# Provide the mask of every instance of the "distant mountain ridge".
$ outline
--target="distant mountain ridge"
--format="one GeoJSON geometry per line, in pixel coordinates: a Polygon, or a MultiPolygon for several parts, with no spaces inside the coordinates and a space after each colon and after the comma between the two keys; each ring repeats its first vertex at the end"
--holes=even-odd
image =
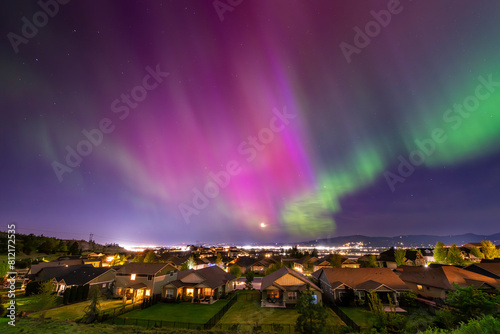
{"type": "Polygon", "coordinates": [[[489,235],[481,235],[470,233],[465,234],[444,236],[428,235],[402,235],[391,237],[374,237],[359,235],[341,236],[314,240],[298,243],[299,245],[324,246],[336,247],[345,245],[349,243],[357,243],[362,242],[365,246],[380,247],[404,246],[413,247],[428,247],[433,246],[438,242],[442,242],[446,245],[456,244],[460,246],[467,243],[474,242],[480,242],[483,240],[489,240],[496,244],[500,244],[500,233],[489,235]]]}

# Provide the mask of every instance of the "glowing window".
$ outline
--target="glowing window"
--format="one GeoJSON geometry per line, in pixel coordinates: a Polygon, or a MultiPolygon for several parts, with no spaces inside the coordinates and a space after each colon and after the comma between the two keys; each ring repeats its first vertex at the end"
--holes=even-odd
{"type": "Polygon", "coordinates": [[[136,274],[131,274],[131,278],[129,279],[134,280],[136,279],[136,274]]]}
{"type": "Polygon", "coordinates": [[[421,285],[417,285],[417,289],[420,290],[424,289],[423,288],[423,286],[421,285]]]}
{"type": "Polygon", "coordinates": [[[187,296],[192,296],[194,291],[195,290],[191,288],[187,288],[189,289],[186,289],[187,296]]]}
{"type": "Polygon", "coordinates": [[[148,290],[150,289],[146,290],[145,294],[146,296],[150,296],[150,290],[148,290]]]}

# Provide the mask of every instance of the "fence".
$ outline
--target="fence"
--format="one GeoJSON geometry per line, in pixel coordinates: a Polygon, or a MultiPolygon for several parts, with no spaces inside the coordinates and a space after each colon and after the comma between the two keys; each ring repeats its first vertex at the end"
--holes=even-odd
{"type": "MultiPolygon", "coordinates": [[[[143,326],[147,328],[151,328],[155,327],[158,328],[165,327],[169,328],[190,329],[202,330],[203,329],[210,329],[216,325],[216,324],[235,302],[237,301],[238,295],[234,294],[229,300],[227,304],[221,309],[211,318],[205,323],[176,322],[176,321],[153,320],[130,318],[117,318],[117,316],[135,309],[133,308],[125,312],[118,313],[109,317],[109,323],[113,324],[124,325],[132,325],[143,326]]],[[[141,304],[136,304],[135,308],[141,308],[141,304]]]]}
{"type": "Polygon", "coordinates": [[[209,329],[215,326],[216,324],[229,309],[236,302],[238,298],[238,294],[234,294],[230,299],[226,305],[220,310],[209,320],[205,323],[205,329],[209,329]]]}
{"type": "Polygon", "coordinates": [[[335,304],[325,298],[324,303],[333,310],[346,325],[350,327],[357,332],[359,332],[361,328],[360,327],[357,323],[356,323],[335,304]]]}
{"type": "Polygon", "coordinates": [[[101,322],[108,320],[112,320],[121,315],[125,313],[130,312],[136,309],[142,309],[146,308],[155,304],[159,301],[160,296],[154,295],[152,298],[144,299],[138,302],[131,304],[116,307],[116,308],[109,309],[102,311],[99,320],[101,322]]]}

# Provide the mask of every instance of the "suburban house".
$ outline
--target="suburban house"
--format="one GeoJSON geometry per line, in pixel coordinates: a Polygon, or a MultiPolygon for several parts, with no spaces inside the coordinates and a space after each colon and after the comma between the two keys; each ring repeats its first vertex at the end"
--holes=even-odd
{"type": "Polygon", "coordinates": [[[287,304],[296,304],[300,293],[308,288],[312,290],[313,295],[317,302],[322,302],[322,290],[316,285],[310,281],[303,275],[296,271],[287,267],[283,267],[264,277],[261,284],[261,307],[286,307],[287,304]]]}
{"type": "Polygon", "coordinates": [[[161,294],[163,285],[173,279],[174,274],[177,270],[175,267],[168,263],[130,263],[123,266],[116,271],[115,295],[123,297],[124,304],[130,299],[133,303],[156,294],[161,294]]]}
{"type": "Polygon", "coordinates": [[[466,270],[470,271],[486,276],[499,280],[500,280],[500,262],[496,262],[498,263],[478,263],[472,264],[464,268],[466,270]]]}
{"type": "Polygon", "coordinates": [[[67,288],[74,286],[84,285],[88,284],[92,290],[93,287],[98,288],[101,293],[105,293],[108,289],[112,288],[112,285],[115,280],[116,271],[112,268],[100,267],[94,267],[89,265],[85,265],[68,271],[62,275],[54,278],[53,280],[57,283],[57,288],[56,290],[58,294],[62,294],[67,288]]]}
{"type": "Polygon", "coordinates": [[[326,299],[336,303],[343,302],[347,296],[352,295],[360,299],[365,299],[367,294],[373,289],[384,303],[388,304],[391,297],[393,304],[398,305],[398,298],[401,293],[409,290],[408,286],[389,268],[324,268],[319,275],[320,288],[324,291],[326,299]]]}
{"type": "Polygon", "coordinates": [[[422,255],[424,259],[425,263],[430,263],[435,262],[434,254],[433,249],[429,248],[420,248],[416,249],[419,250],[422,255]]]}
{"type": "Polygon", "coordinates": [[[473,286],[478,289],[486,291],[495,291],[498,287],[498,283],[496,279],[467,270],[453,266],[414,267],[410,267],[402,266],[400,277],[415,294],[427,298],[436,298],[445,299],[449,291],[455,291],[454,283],[461,287],[466,287],[473,286]]]}
{"type": "Polygon", "coordinates": [[[233,290],[233,284],[236,279],[235,276],[226,272],[218,266],[213,266],[193,271],[193,269],[180,271],[174,274],[174,279],[165,284],[162,289],[162,296],[168,300],[174,300],[178,297],[182,300],[186,301],[206,303],[211,304],[220,298],[225,294],[233,290]]]}
{"type": "Polygon", "coordinates": [[[314,268],[314,263],[318,262],[318,258],[309,256],[306,255],[299,259],[293,261],[293,269],[294,269],[300,272],[312,272],[314,268]]]}
{"type": "Polygon", "coordinates": [[[74,258],[65,257],[61,257],[56,260],[48,262],[40,262],[36,264],[32,264],[29,271],[27,276],[31,280],[37,280],[37,275],[43,268],[50,267],[56,267],[60,266],[62,267],[66,267],[74,265],[83,265],[84,261],[80,257],[74,258]]]}
{"type": "MultiPolygon", "coordinates": [[[[332,256],[331,254],[326,256],[319,259],[313,263],[313,272],[317,272],[319,269],[326,268],[331,268],[331,259],[333,255],[332,256]]],[[[341,268],[359,268],[360,264],[357,262],[348,258],[345,256],[341,256],[341,268]]]]}
{"type": "Polygon", "coordinates": [[[105,291],[110,288],[115,279],[115,270],[111,268],[99,267],[95,267],[91,265],[72,265],[68,266],[45,267],[38,272],[35,280],[40,281],[52,281],[54,285],[54,290],[59,296],[69,287],[88,284],[91,286],[97,286],[101,291],[105,291]]]}
{"type": "MultiPolygon", "coordinates": [[[[396,269],[397,267],[395,256],[395,250],[392,246],[391,248],[383,252],[378,256],[377,261],[379,263],[379,267],[383,268],[387,268],[396,269]]],[[[406,250],[405,257],[404,265],[411,266],[422,266],[426,264],[426,261],[422,253],[415,250],[406,250]]]]}
{"type": "Polygon", "coordinates": [[[261,258],[257,259],[250,257],[246,256],[242,256],[229,263],[228,266],[229,269],[236,265],[240,267],[241,273],[244,274],[249,271],[253,271],[255,273],[264,273],[266,269],[267,269],[272,265],[278,262],[271,258],[261,258]]]}

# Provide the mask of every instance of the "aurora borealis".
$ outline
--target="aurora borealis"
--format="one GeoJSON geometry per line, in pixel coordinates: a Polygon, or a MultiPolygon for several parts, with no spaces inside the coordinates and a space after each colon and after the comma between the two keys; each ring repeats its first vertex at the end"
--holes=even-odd
{"type": "Polygon", "coordinates": [[[497,233],[500,213],[500,46],[498,40],[500,4],[491,0],[478,4],[468,1],[322,1],[108,1],[98,2],[41,0],[52,5],[52,15],[28,38],[23,35],[43,7],[35,2],[2,2],[2,91],[0,133],[1,174],[0,221],[4,225],[17,221],[20,233],[42,233],[68,238],[85,238],[92,232],[98,242],[117,242],[123,244],[164,244],[178,242],[248,242],[301,241],[350,234],[380,235],[417,234],[497,233]],[[435,135],[440,138],[406,176],[400,176],[401,159],[411,162],[412,153],[435,135]],[[358,49],[347,58],[341,46],[348,44],[358,49]],[[405,179],[390,186],[387,174],[405,179]]]}

